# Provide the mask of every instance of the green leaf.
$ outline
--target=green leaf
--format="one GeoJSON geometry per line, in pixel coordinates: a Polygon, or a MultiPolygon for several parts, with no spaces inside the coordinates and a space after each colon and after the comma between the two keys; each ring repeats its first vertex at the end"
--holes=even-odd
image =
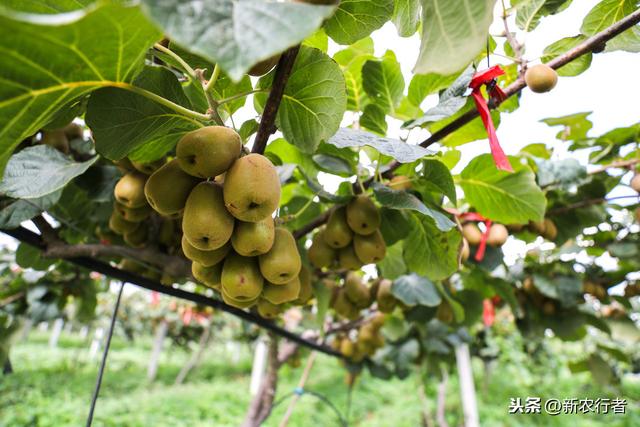
{"type": "Polygon", "coordinates": [[[599,385],[604,386],[611,384],[614,379],[615,375],[610,365],[599,355],[594,353],[595,354],[591,354],[587,361],[588,366],[593,378],[599,385]]]}
{"type": "Polygon", "coordinates": [[[316,48],[326,53],[328,49],[328,37],[324,30],[321,28],[305,39],[302,44],[309,47],[316,48]]]}
{"type": "Polygon", "coordinates": [[[383,207],[380,209],[381,217],[381,221],[380,230],[388,247],[403,239],[411,232],[410,224],[407,218],[408,215],[404,211],[383,207]]]}
{"type": "Polygon", "coordinates": [[[286,49],[301,42],[316,31],[327,17],[332,15],[335,7],[310,5],[298,2],[270,2],[258,0],[235,1],[231,0],[211,0],[204,2],[200,0],[164,1],[143,0],[144,11],[153,21],[157,23],[169,38],[192,52],[218,64],[235,81],[239,81],[242,77],[254,64],[280,53],[286,49]]]}
{"type": "Polygon", "coordinates": [[[376,182],[375,181],[372,187],[376,198],[381,205],[395,209],[410,210],[416,211],[432,218],[435,222],[436,227],[441,231],[447,231],[455,227],[455,223],[449,219],[446,215],[438,210],[427,207],[422,201],[412,194],[406,191],[398,191],[376,182]]]}
{"type": "Polygon", "coordinates": [[[584,112],[555,118],[547,118],[540,121],[550,126],[563,126],[563,130],[558,133],[556,137],[561,140],[570,140],[574,141],[586,138],[589,131],[594,125],[586,118],[593,113],[589,112],[584,112]]]}
{"type": "Polygon", "coordinates": [[[477,157],[462,171],[459,183],[464,191],[466,201],[485,217],[504,224],[526,223],[530,220],[535,221],[541,221],[544,216],[546,205],[546,199],[542,191],[536,184],[534,174],[528,166],[523,165],[515,158],[509,158],[514,171],[513,173],[499,170],[495,167],[491,154],[486,154],[477,157]]]}
{"type": "Polygon", "coordinates": [[[34,199],[25,199],[7,200],[8,204],[2,206],[0,213],[0,228],[5,229],[11,229],[19,227],[22,222],[31,219],[54,205],[60,199],[61,191],[59,190],[42,197],[34,199]]]}
{"type": "MultiPolygon", "coordinates": [[[[592,36],[637,10],[637,0],[603,0],[596,5],[587,15],[584,19],[581,29],[582,34],[588,36],[592,36]]],[[[606,51],[622,50],[632,52],[640,52],[640,28],[636,25],[617,36],[606,43],[606,51]]]]}
{"type": "Polygon", "coordinates": [[[579,161],[571,158],[560,160],[543,160],[537,162],[537,172],[538,186],[545,187],[553,186],[568,190],[572,187],[583,183],[587,177],[587,172],[585,167],[581,165],[579,161]]]}
{"type": "Polygon", "coordinates": [[[540,21],[543,17],[557,13],[569,6],[572,0],[521,0],[515,5],[517,9],[516,24],[522,30],[529,32],[536,28],[540,21]]]}
{"type": "MultiPolygon", "coordinates": [[[[213,88],[214,99],[221,100],[237,95],[248,93],[253,89],[249,76],[244,76],[240,81],[236,82],[232,81],[228,76],[222,74],[216,81],[216,83],[213,88]]],[[[219,110],[229,116],[245,105],[246,101],[246,97],[243,96],[234,100],[223,103],[219,110]]]]}
{"type": "Polygon", "coordinates": [[[246,143],[249,138],[255,133],[256,133],[259,127],[259,123],[254,119],[251,119],[244,122],[241,126],[238,132],[243,142],[246,143]]]}
{"type": "Polygon", "coordinates": [[[386,115],[383,108],[376,104],[369,104],[364,109],[363,113],[360,118],[359,122],[362,128],[363,128],[382,136],[386,135],[388,125],[386,121],[386,115]]]}
{"type": "MultiPolygon", "coordinates": [[[[339,66],[333,60],[320,50],[302,46],[297,57],[286,87],[283,98],[277,113],[276,124],[283,134],[285,139],[305,153],[313,153],[322,141],[326,141],[334,135],[339,128],[346,106],[345,80],[339,66]]],[[[258,85],[261,89],[270,87],[273,73],[260,79],[258,85]]],[[[255,98],[256,102],[263,106],[266,101],[266,94],[257,94],[255,98]]]]}
{"type": "Polygon", "coordinates": [[[396,59],[395,54],[391,51],[387,51],[381,61],[373,60],[367,61],[362,68],[363,84],[363,88],[372,101],[383,109],[386,113],[392,113],[399,104],[402,98],[405,84],[400,65],[396,59]]]}
{"type": "Polygon", "coordinates": [[[42,257],[42,252],[38,249],[25,243],[21,243],[18,247],[15,254],[15,260],[18,265],[23,268],[30,268],[41,271],[45,270],[56,261],[42,257]]]}
{"type": "Polygon", "coordinates": [[[452,1],[446,0],[422,0],[422,28],[420,52],[414,72],[418,74],[435,73],[445,75],[452,74],[464,68],[485,48],[490,26],[493,19],[493,12],[495,0],[452,1]]]}
{"type": "Polygon", "coordinates": [[[420,173],[420,177],[414,184],[417,189],[422,192],[426,191],[439,193],[445,195],[453,204],[457,204],[456,191],[453,179],[448,167],[444,163],[434,158],[423,160],[423,168],[420,173]]]}
{"type": "Polygon", "coordinates": [[[420,23],[420,0],[395,0],[395,4],[393,13],[392,20],[397,29],[398,34],[402,37],[410,37],[416,32],[420,23]]]}
{"type": "Polygon", "coordinates": [[[413,76],[409,85],[408,92],[408,97],[411,103],[416,106],[420,106],[426,97],[448,87],[456,80],[457,74],[443,75],[431,73],[429,74],[417,74],[413,76]]]}
{"type": "MultiPolygon", "coordinates": [[[[96,151],[110,160],[119,160],[132,153],[131,158],[136,161],[145,162],[156,160],[171,150],[182,136],[188,132],[203,126],[198,121],[179,114],[170,109],[143,96],[124,89],[114,88],[104,88],[96,91],[91,95],[87,108],[86,121],[92,132],[96,145],[96,151]]],[[[146,67],[134,80],[133,85],[152,92],[189,109],[191,105],[174,73],[165,68],[157,67],[146,67]]]]}
{"type": "Polygon", "coordinates": [[[393,283],[391,289],[394,296],[408,306],[423,305],[421,306],[433,307],[437,306],[441,303],[442,299],[435,286],[430,280],[415,273],[411,273],[397,278],[393,283]]]}
{"type": "Polygon", "coordinates": [[[316,154],[312,156],[314,162],[319,168],[319,169],[331,174],[342,176],[351,176],[355,174],[355,170],[350,163],[343,159],[339,157],[325,154],[316,154]]]}
{"type": "Polygon", "coordinates": [[[425,156],[433,154],[431,151],[417,145],[411,145],[401,141],[389,138],[381,137],[375,135],[367,132],[346,128],[340,128],[336,134],[331,138],[327,142],[339,148],[369,146],[375,149],[382,154],[389,156],[402,163],[410,163],[425,156]]]}
{"type": "MultiPolygon", "coordinates": [[[[587,36],[579,35],[579,36],[563,38],[546,47],[543,52],[542,62],[548,62],[558,56],[568,51],[572,48],[586,40],[587,36]]],[[[593,54],[589,52],[577,58],[556,70],[560,76],[576,76],[587,70],[591,65],[593,54]]]]}
{"type": "Polygon", "coordinates": [[[365,102],[366,94],[362,86],[362,68],[365,62],[376,57],[373,56],[374,50],[373,40],[368,37],[358,41],[347,48],[337,52],[333,57],[341,67],[345,78],[347,93],[347,109],[351,111],[361,111],[365,102]]]}
{"type": "Polygon", "coordinates": [[[563,307],[572,307],[576,305],[583,292],[582,289],[582,283],[579,278],[570,276],[562,276],[548,277],[536,274],[534,276],[535,287],[543,294],[548,297],[559,301],[563,307]]]}
{"type": "Polygon", "coordinates": [[[382,27],[392,16],[394,9],[394,0],[370,0],[366,1],[358,0],[341,0],[338,8],[333,16],[324,25],[326,33],[338,44],[347,45],[351,44],[369,35],[374,31],[382,27]]]}
{"type": "Polygon", "coordinates": [[[11,157],[7,165],[0,187],[0,194],[13,198],[32,199],[41,198],[62,188],[74,178],[85,172],[98,158],[97,156],[85,162],[76,162],[59,151],[47,145],[38,145],[26,148],[11,157]]]}
{"type": "Polygon", "coordinates": [[[0,47],[5,58],[0,65],[0,174],[13,150],[25,138],[35,133],[52,119],[58,110],[98,88],[109,86],[127,87],[142,65],[145,53],[150,45],[161,37],[161,33],[148,22],[137,7],[126,7],[112,4],[87,9],[71,14],[59,15],[20,15],[19,19],[10,17],[4,9],[0,9],[0,47]]]}
{"type": "Polygon", "coordinates": [[[441,280],[448,277],[458,269],[458,251],[461,241],[461,234],[455,227],[447,232],[439,231],[431,217],[414,215],[409,217],[411,223],[412,231],[404,241],[404,258],[409,270],[432,280],[441,280]]]}
{"type": "Polygon", "coordinates": [[[377,265],[380,270],[382,276],[390,280],[393,280],[402,275],[408,270],[404,262],[403,255],[403,247],[402,243],[396,243],[388,247],[385,256],[377,265]]]}

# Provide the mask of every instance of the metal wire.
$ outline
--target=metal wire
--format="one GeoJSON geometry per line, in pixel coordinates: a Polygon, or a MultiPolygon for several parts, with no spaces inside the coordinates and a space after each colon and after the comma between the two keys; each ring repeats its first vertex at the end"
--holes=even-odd
{"type": "Polygon", "coordinates": [[[327,397],[320,393],[310,390],[301,388],[297,388],[293,391],[288,393],[283,396],[279,399],[273,404],[272,408],[276,407],[289,398],[295,395],[299,395],[301,397],[306,394],[312,395],[331,408],[335,414],[339,421],[342,427],[348,427],[348,419],[346,419],[339,410],[327,397]]]}
{"type": "Polygon", "coordinates": [[[123,282],[120,287],[114,307],[109,328],[107,339],[103,353],[101,362],[92,398],[90,409],[85,427],[91,427],[93,419],[95,408],[100,390],[106,364],[108,354],[119,307],[125,283],[123,282]]]}

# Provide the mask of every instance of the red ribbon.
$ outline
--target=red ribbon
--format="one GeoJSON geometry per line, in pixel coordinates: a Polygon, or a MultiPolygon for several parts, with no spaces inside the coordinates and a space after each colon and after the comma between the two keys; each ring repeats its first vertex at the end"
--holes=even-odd
{"type": "Polygon", "coordinates": [[[487,131],[492,155],[497,168],[504,171],[514,172],[508,160],[499,143],[488,105],[482,94],[481,89],[483,85],[486,85],[490,98],[495,100],[499,103],[506,99],[506,95],[497,84],[496,78],[506,73],[498,64],[474,75],[469,85],[472,90],[472,96],[482,121],[487,131]]]}
{"type": "Polygon", "coordinates": [[[470,221],[483,222],[485,225],[485,230],[481,236],[481,240],[476,251],[474,258],[478,263],[483,260],[486,250],[488,236],[492,224],[492,220],[486,218],[479,214],[480,213],[472,212],[462,213],[455,209],[449,208],[445,208],[446,211],[458,217],[463,220],[470,221]]]}
{"type": "Polygon", "coordinates": [[[483,322],[486,327],[491,327],[495,320],[495,308],[493,303],[491,299],[483,299],[483,322]]]}

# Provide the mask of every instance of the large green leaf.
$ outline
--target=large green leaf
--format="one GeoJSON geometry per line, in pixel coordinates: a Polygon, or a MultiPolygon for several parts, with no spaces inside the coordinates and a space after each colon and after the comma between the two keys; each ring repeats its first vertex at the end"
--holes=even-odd
{"type": "MultiPolygon", "coordinates": [[[[546,47],[541,58],[543,62],[547,62],[558,56],[563,54],[572,48],[586,40],[586,36],[580,35],[579,36],[563,38],[546,47]]],[[[558,74],[562,76],[576,76],[584,72],[590,67],[592,60],[592,52],[587,53],[575,59],[557,70],[558,74]]]]}
{"type": "Polygon", "coordinates": [[[387,51],[381,61],[373,60],[367,61],[362,68],[363,87],[367,94],[374,103],[382,108],[387,113],[393,113],[400,102],[402,98],[405,84],[401,69],[395,55],[392,51],[387,51]]]}
{"type": "Polygon", "coordinates": [[[326,22],[324,26],[326,32],[333,40],[340,44],[346,45],[351,44],[367,36],[377,29],[383,26],[392,16],[394,9],[394,0],[370,0],[366,1],[358,0],[341,0],[338,8],[333,17],[326,22]]]}
{"type": "Polygon", "coordinates": [[[409,163],[419,159],[427,155],[433,154],[431,151],[417,145],[411,145],[401,141],[389,138],[380,137],[367,132],[346,128],[342,128],[327,142],[339,148],[370,146],[385,155],[392,157],[402,163],[409,163]]]}
{"type": "Polygon", "coordinates": [[[30,219],[41,213],[57,203],[61,195],[61,191],[56,191],[40,198],[34,199],[26,199],[6,200],[7,203],[1,202],[0,217],[0,228],[7,229],[17,228],[22,222],[30,219]]]}
{"type": "Polygon", "coordinates": [[[457,78],[456,74],[444,75],[431,73],[429,74],[417,74],[413,76],[409,85],[408,92],[408,100],[414,105],[419,107],[426,97],[450,86],[457,78]]]}
{"type": "MultiPolygon", "coordinates": [[[[102,155],[112,160],[119,160],[135,150],[135,155],[130,156],[137,161],[151,161],[160,158],[175,145],[182,135],[203,125],[194,119],[178,114],[171,109],[130,91],[117,88],[103,88],[90,95],[86,116],[87,125],[91,128],[96,145],[96,150],[102,155]]],[[[133,82],[135,86],[145,89],[190,109],[191,105],[174,73],[164,68],[148,66],[144,69],[133,82]]]]}
{"type": "Polygon", "coordinates": [[[543,17],[557,13],[569,6],[572,0],[521,0],[517,2],[512,2],[517,9],[516,24],[519,28],[525,31],[531,31],[536,28],[540,21],[543,17]]]}
{"type": "Polygon", "coordinates": [[[10,16],[5,9],[0,9],[0,46],[4,59],[0,64],[0,156],[0,173],[4,168],[10,155],[20,141],[36,132],[50,121],[58,110],[80,97],[100,87],[112,86],[127,87],[143,64],[144,56],[149,46],[161,36],[136,7],[113,5],[105,5],[70,14],[58,15],[30,15],[10,16]]]}
{"type": "Polygon", "coordinates": [[[398,33],[401,37],[408,37],[413,35],[417,31],[420,21],[420,0],[395,0],[395,5],[393,13],[392,20],[397,29],[398,33]]]}
{"type": "Polygon", "coordinates": [[[457,201],[455,187],[452,175],[446,165],[440,161],[434,158],[423,159],[423,168],[420,173],[420,177],[413,185],[420,191],[435,192],[445,195],[455,205],[457,201]]]}
{"type": "Polygon", "coordinates": [[[394,190],[387,186],[374,182],[373,187],[374,194],[376,198],[381,205],[395,209],[410,210],[416,211],[432,218],[435,222],[438,229],[442,231],[447,231],[455,227],[455,223],[449,219],[446,215],[437,209],[428,207],[419,199],[412,194],[406,191],[400,191],[394,190]]]}
{"type": "Polygon", "coordinates": [[[420,52],[414,72],[421,74],[432,73],[447,75],[459,71],[469,64],[486,45],[488,36],[489,27],[493,19],[493,11],[495,0],[462,0],[458,1],[442,0],[422,0],[422,28],[420,52]]]}
{"type": "MultiPolygon", "coordinates": [[[[346,88],[344,78],[339,66],[323,52],[318,49],[302,46],[298,55],[292,72],[289,78],[277,115],[276,124],[283,134],[285,139],[305,153],[313,153],[322,141],[326,141],[334,135],[338,129],[346,108],[346,88]]],[[[258,86],[264,88],[270,86],[273,72],[259,80],[258,86]]],[[[264,105],[266,98],[266,94],[260,94],[254,98],[259,105],[264,105]]]]}
{"type": "Polygon", "coordinates": [[[144,11],[155,21],[172,40],[211,61],[218,64],[234,81],[238,81],[256,63],[280,53],[291,46],[299,43],[315,32],[326,18],[332,15],[335,7],[310,5],[300,2],[278,2],[259,0],[209,0],[204,2],[200,0],[159,1],[155,0],[143,0],[144,11]]]}
{"type": "Polygon", "coordinates": [[[582,289],[582,282],[579,278],[571,276],[561,276],[549,277],[541,275],[534,275],[535,286],[542,294],[550,298],[557,300],[565,307],[572,307],[576,305],[583,292],[582,289]]]}
{"type": "Polygon", "coordinates": [[[367,37],[342,50],[335,53],[334,58],[341,67],[345,78],[347,91],[347,109],[351,111],[361,111],[365,102],[366,94],[362,86],[362,68],[365,62],[373,58],[374,48],[373,40],[367,37]]]}
{"type": "Polygon", "coordinates": [[[393,295],[406,305],[411,306],[420,305],[429,307],[433,307],[437,306],[441,303],[442,299],[435,286],[430,280],[415,273],[401,276],[394,281],[391,288],[393,295]]]}
{"type": "MultiPolygon", "coordinates": [[[[637,10],[637,0],[603,0],[592,9],[584,19],[581,30],[584,35],[591,36],[605,29],[626,16],[637,10]]],[[[606,44],[606,51],[623,50],[631,52],[640,52],[640,27],[636,25],[610,40],[606,44]]]]}
{"type": "Polygon", "coordinates": [[[439,231],[431,217],[414,214],[410,217],[412,231],[404,241],[404,259],[409,270],[416,273],[427,277],[432,280],[440,280],[448,277],[458,269],[458,251],[461,241],[461,234],[455,227],[447,232],[439,231]]]}
{"type": "Polygon", "coordinates": [[[79,163],[74,161],[57,150],[47,145],[39,145],[25,148],[10,158],[0,185],[0,194],[13,198],[32,199],[38,199],[62,188],[74,178],[85,172],[98,158],[97,156],[87,161],[79,163]]]}
{"type": "Polygon", "coordinates": [[[540,188],[536,185],[535,176],[529,167],[522,164],[515,158],[510,158],[510,162],[514,170],[513,174],[496,168],[491,155],[486,154],[477,157],[462,171],[459,183],[464,191],[466,201],[485,217],[504,224],[519,223],[526,223],[530,220],[539,221],[543,219],[546,206],[546,199],[540,188]]]}
{"type": "Polygon", "coordinates": [[[563,129],[555,136],[561,140],[578,140],[586,138],[589,131],[593,126],[592,122],[587,118],[592,112],[582,112],[560,117],[543,119],[542,122],[550,126],[563,126],[563,129]]]}

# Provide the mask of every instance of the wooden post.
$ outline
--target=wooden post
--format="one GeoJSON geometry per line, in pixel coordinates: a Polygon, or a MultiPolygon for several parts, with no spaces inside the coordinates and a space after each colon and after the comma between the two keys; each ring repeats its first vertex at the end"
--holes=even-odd
{"type": "Polygon", "coordinates": [[[93,340],[90,347],[89,358],[91,360],[93,360],[97,354],[101,344],[101,342],[104,336],[104,328],[101,327],[96,329],[93,340]]]}
{"type": "Polygon", "coordinates": [[[480,427],[476,396],[469,349],[467,344],[462,344],[456,347],[456,359],[460,386],[461,400],[463,405],[464,423],[464,427],[480,427]]]}
{"type": "Polygon", "coordinates": [[[258,392],[264,376],[266,364],[267,349],[267,345],[263,339],[259,339],[256,344],[252,369],[250,385],[250,395],[255,396],[258,392]]]}
{"type": "Polygon", "coordinates": [[[54,322],[54,323],[48,344],[50,349],[51,348],[56,348],[59,338],[64,326],[65,321],[61,318],[57,318],[54,322]]]}
{"type": "Polygon", "coordinates": [[[162,320],[156,328],[150,360],[148,367],[147,377],[149,381],[153,381],[156,378],[159,361],[163,345],[165,339],[168,331],[168,321],[162,320]]]}

